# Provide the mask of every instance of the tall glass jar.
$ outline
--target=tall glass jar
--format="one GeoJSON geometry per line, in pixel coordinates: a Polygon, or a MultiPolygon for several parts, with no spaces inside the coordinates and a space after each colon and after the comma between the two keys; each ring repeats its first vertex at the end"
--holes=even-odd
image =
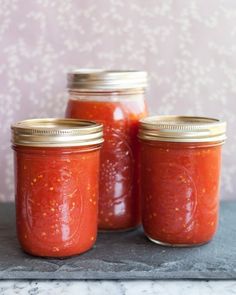
{"type": "Polygon", "coordinates": [[[104,144],[101,153],[100,194],[99,197],[99,229],[104,230],[125,230],[137,227],[140,223],[140,196],[138,187],[139,175],[138,143],[137,136],[139,119],[144,118],[147,114],[144,92],[147,84],[147,76],[146,72],[134,71],[124,71],[82,70],[78,70],[68,74],[68,80],[69,98],[65,117],[94,120],[103,124],[104,128],[104,144]]]}
{"type": "Polygon", "coordinates": [[[142,220],[145,233],[150,240],[162,245],[177,246],[190,246],[202,244],[210,241],[216,232],[218,220],[218,216],[221,162],[221,155],[222,145],[225,139],[226,123],[215,119],[199,117],[159,116],[155,117],[149,117],[141,120],[139,132],[139,136],[141,143],[141,180],[142,202],[142,220]]]}
{"type": "Polygon", "coordinates": [[[97,233],[97,219],[100,147],[102,142],[102,125],[87,121],[63,119],[33,119],[19,122],[12,126],[12,138],[15,162],[16,212],[17,233],[19,241],[24,251],[37,256],[50,257],[64,257],[79,254],[91,248],[95,242],[97,233]]]}

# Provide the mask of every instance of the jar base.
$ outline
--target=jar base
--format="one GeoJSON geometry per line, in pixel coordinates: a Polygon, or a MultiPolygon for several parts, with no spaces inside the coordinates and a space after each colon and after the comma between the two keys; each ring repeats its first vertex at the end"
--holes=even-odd
{"type": "Polygon", "coordinates": [[[23,249],[25,248],[21,248],[22,251],[28,255],[38,258],[48,259],[48,260],[52,259],[56,259],[63,260],[71,258],[82,255],[89,251],[90,251],[94,248],[94,244],[92,247],[85,250],[79,253],[74,253],[72,254],[59,256],[55,255],[56,256],[52,255],[44,255],[36,254],[32,252],[29,250],[30,251],[23,249]]]}
{"type": "Polygon", "coordinates": [[[173,244],[164,242],[157,240],[154,239],[146,235],[147,238],[152,242],[161,246],[167,247],[180,248],[195,247],[203,245],[208,243],[211,241],[201,242],[203,243],[191,244],[173,244]]]}

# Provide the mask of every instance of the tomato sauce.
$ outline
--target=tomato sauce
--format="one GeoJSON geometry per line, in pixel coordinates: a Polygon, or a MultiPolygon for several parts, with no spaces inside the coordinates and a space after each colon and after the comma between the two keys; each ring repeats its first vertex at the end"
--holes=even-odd
{"type": "Polygon", "coordinates": [[[85,121],[61,119],[34,119],[18,122],[12,127],[13,133],[12,139],[14,152],[16,217],[17,235],[21,246],[25,252],[33,255],[45,257],[65,257],[79,254],[88,250],[93,246],[96,240],[97,232],[98,197],[99,189],[100,150],[102,141],[102,126],[93,122],[85,121]]]}
{"type": "Polygon", "coordinates": [[[145,233],[150,240],[159,244],[173,246],[189,246],[202,244],[211,240],[216,232],[218,221],[221,162],[221,157],[222,145],[225,139],[226,123],[213,118],[177,116],[155,116],[143,119],[140,123],[139,136],[141,143],[141,183],[142,205],[142,220],[145,233]]]}
{"type": "Polygon", "coordinates": [[[96,240],[97,222],[98,186],[99,150],[84,151],[73,148],[35,148],[17,147],[15,150],[17,188],[16,195],[16,214],[18,238],[22,247],[26,252],[40,256],[59,257],[69,256],[81,253],[92,247],[96,240]]]}
{"type": "Polygon", "coordinates": [[[140,224],[140,196],[138,186],[138,142],[137,138],[138,126],[138,121],[146,115],[146,106],[143,99],[134,99],[134,98],[122,100],[122,96],[118,101],[112,101],[112,95],[110,100],[102,99],[100,94],[99,101],[82,99],[73,99],[73,97],[69,100],[67,109],[66,116],[71,118],[90,119],[104,124],[104,143],[101,152],[100,192],[99,197],[99,229],[106,230],[118,230],[134,228],[140,224]]]}
{"type": "Polygon", "coordinates": [[[221,145],[159,142],[151,143],[146,142],[142,144],[142,167],[143,224],[146,235],[151,239],[165,244],[182,245],[202,244],[211,240],[216,231],[218,220],[219,194],[219,186],[221,159],[221,145]]]}

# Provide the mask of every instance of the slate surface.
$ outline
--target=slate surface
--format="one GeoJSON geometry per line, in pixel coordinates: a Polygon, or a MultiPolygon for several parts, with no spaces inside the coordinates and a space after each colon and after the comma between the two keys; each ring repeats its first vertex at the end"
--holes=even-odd
{"type": "Polygon", "coordinates": [[[193,248],[170,248],[159,246],[148,241],[144,236],[141,230],[134,231],[126,233],[112,233],[108,234],[104,233],[100,234],[95,248],[85,254],[75,257],[62,260],[56,259],[44,259],[32,257],[22,252],[16,240],[14,222],[14,206],[11,204],[0,204],[0,279],[191,279],[236,279],[236,202],[225,202],[221,204],[221,210],[220,227],[217,235],[213,241],[206,245],[193,248]]]}

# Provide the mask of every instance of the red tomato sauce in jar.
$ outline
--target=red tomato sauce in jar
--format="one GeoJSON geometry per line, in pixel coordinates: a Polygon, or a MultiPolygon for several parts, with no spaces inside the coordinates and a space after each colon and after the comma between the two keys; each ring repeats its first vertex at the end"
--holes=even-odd
{"type": "MultiPolygon", "coordinates": [[[[99,139],[96,144],[81,146],[67,146],[69,143],[61,137],[64,142],[59,144],[66,144],[63,147],[25,146],[23,141],[19,144],[17,134],[13,140],[15,160],[16,200],[16,218],[18,239],[24,251],[31,254],[44,257],[64,257],[79,254],[88,250],[94,245],[97,234],[98,186],[100,151],[99,139]]],[[[27,126],[28,130],[32,130],[30,126],[37,129],[37,123],[42,129],[43,123],[35,120],[28,120],[27,126]]],[[[63,120],[63,129],[66,125],[67,121],[63,120]]],[[[77,120],[72,121],[81,127],[77,120]]],[[[37,136],[45,137],[42,132],[37,136]]],[[[46,129],[47,134],[49,137],[50,130],[46,129]]],[[[70,131],[67,126],[66,133],[70,131]]],[[[58,121],[54,120],[56,126],[58,121]]],[[[76,144],[75,142],[70,145],[76,144]]]]}
{"type": "Polygon", "coordinates": [[[99,201],[99,229],[126,229],[136,227],[140,222],[140,207],[138,187],[137,181],[138,177],[137,170],[138,172],[137,161],[135,166],[135,160],[138,156],[138,144],[137,136],[139,119],[143,118],[146,113],[146,109],[142,101],[140,103],[134,100],[119,102],[95,102],[80,100],[73,100],[71,99],[68,104],[67,113],[67,117],[95,120],[104,124],[104,143],[101,152],[100,190],[99,201]]]}
{"type": "MultiPolygon", "coordinates": [[[[218,222],[221,157],[222,144],[225,138],[224,131],[225,125],[216,121],[209,122],[205,122],[204,118],[196,118],[190,123],[191,118],[185,117],[179,118],[175,123],[175,117],[170,116],[170,120],[164,116],[153,118],[153,125],[157,127],[150,130],[146,125],[146,130],[140,131],[141,145],[141,165],[142,213],[142,220],[145,233],[150,240],[163,245],[182,246],[187,246],[203,244],[211,240],[216,232],[218,222]],[[209,130],[208,138],[202,138],[201,133],[214,128],[214,126],[219,126],[218,132],[223,134],[215,134],[209,130]],[[194,123],[198,126],[197,131],[199,134],[191,139],[195,142],[183,142],[185,140],[190,140],[191,136],[194,137],[194,123]],[[176,130],[173,138],[168,129],[172,132],[176,126],[176,130]],[[171,142],[178,139],[178,133],[182,142],[171,142]],[[189,123],[190,129],[185,128],[187,127],[189,123]],[[152,136],[156,132],[156,137],[152,136]],[[198,141],[204,140],[204,142],[196,142],[198,141]],[[160,141],[164,139],[169,141],[160,141]]],[[[151,121],[151,119],[147,119],[146,122],[151,121]]]]}
{"type": "MultiPolygon", "coordinates": [[[[99,201],[99,217],[98,221],[99,229],[104,230],[123,230],[137,227],[140,223],[141,216],[140,211],[140,195],[138,187],[139,170],[138,151],[138,141],[137,136],[139,120],[147,114],[146,106],[142,92],[134,93],[127,93],[123,91],[118,92],[95,90],[85,93],[76,88],[71,90],[65,117],[93,120],[104,124],[104,143],[102,147],[101,154],[100,188],[99,201]]],[[[73,79],[77,79],[74,74],[73,79]]]]}

